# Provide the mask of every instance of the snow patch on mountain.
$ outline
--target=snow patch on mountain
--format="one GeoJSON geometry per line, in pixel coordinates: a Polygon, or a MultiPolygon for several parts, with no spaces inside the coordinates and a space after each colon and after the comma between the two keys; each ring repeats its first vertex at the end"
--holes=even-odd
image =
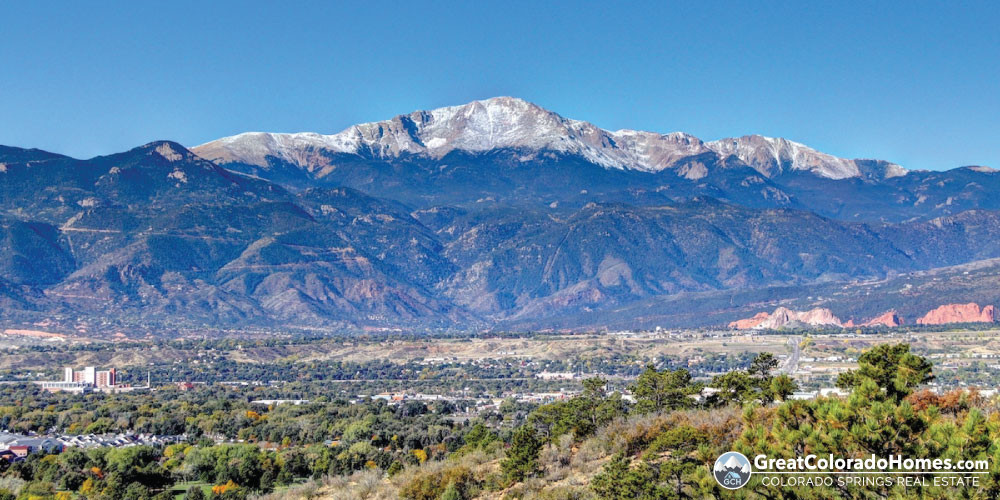
{"type": "Polygon", "coordinates": [[[980,173],[986,173],[991,174],[999,172],[998,170],[987,166],[980,166],[971,166],[965,167],[969,170],[980,173]]]}

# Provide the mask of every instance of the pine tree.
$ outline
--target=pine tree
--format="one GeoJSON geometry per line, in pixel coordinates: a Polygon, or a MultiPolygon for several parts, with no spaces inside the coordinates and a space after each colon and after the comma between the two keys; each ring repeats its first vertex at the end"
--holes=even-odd
{"type": "Polygon", "coordinates": [[[513,435],[510,447],[507,451],[507,456],[500,464],[507,479],[513,482],[519,482],[528,477],[534,476],[539,470],[538,458],[542,443],[536,436],[534,429],[526,425],[518,428],[513,435]]]}

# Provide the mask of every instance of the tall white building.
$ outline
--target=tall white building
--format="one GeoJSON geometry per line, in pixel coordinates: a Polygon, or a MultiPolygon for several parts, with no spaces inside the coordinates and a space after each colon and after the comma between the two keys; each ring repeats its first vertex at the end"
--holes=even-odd
{"type": "Polygon", "coordinates": [[[66,390],[64,391],[86,392],[93,390],[105,390],[122,389],[117,384],[116,371],[114,367],[107,370],[99,371],[93,366],[89,366],[80,371],[76,371],[71,367],[64,367],[64,373],[63,380],[59,382],[41,382],[43,388],[53,391],[66,390]]]}

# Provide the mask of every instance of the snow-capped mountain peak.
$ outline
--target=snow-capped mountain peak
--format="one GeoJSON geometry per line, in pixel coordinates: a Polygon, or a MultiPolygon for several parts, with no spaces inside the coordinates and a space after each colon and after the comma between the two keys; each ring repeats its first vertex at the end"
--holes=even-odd
{"type": "MultiPolygon", "coordinates": [[[[585,121],[568,119],[527,101],[512,97],[495,97],[466,104],[400,115],[388,120],[355,125],[335,134],[250,132],[220,139],[192,148],[197,154],[220,163],[239,163],[267,168],[273,161],[284,162],[310,171],[330,167],[336,154],[348,154],[386,160],[412,155],[440,158],[453,151],[481,152],[505,149],[528,152],[552,152],[578,156],[606,168],[655,172],[674,167],[681,160],[706,153],[723,157],[732,155],[769,177],[789,171],[808,171],[820,176],[835,179],[854,177],[888,177],[905,174],[905,169],[882,161],[878,173],[866,173],[859,161],[838,158],[785,139],[754,136],[726,139],[706,143],[694,136],[680,132],[665,134],[624,129],[610,132],[585,121]]],[[[706,175],[703,169],[692,169],[677,173],[693,180],[706,175]]]]}
{"type": "Polygon", "coordinates": [[[841,179],[855,177],[876,177],[885,178],[906,175],[906,170],[897,165],[881,161],[883,173],[866,172],[864,164],[865,160],[857,160],[845,159],[817,151],[802,144],[782,138],[775,138],[758,135],[749,135],[736,138],[728,138],[707,143],[708,147],[722,155],[734,155],[744,162],[754,167],[766,176],[771,177],[790,171],[808,171],[820,176],[832,179],[841,179]]]}

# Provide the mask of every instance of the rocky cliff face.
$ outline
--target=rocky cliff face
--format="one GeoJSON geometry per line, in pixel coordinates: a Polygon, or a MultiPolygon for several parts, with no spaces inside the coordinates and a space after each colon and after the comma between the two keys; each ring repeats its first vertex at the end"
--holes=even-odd
{"type": "Polygon", "coordinates": [[[895,310],[890,310],[868,321],[861,324],[860,326],[876,326],[897,327],[902,325],[903,321],[895,310]]]}
{"type": "Polygon", "coordinates": [[[752,317],[731,322],[728,325],[729,328],[742,330],[743,329],[751,329],[757,326],[770,317],[770,314],[766,312],[760,312],[752,317]]]}
{"type": "Polygon", "coordinates": [[[924,317],[917,319],[917,324],[924,325],[938,325],[952,323],[958,323],[981,322],[990,323],[994,322],[996,318],[995,309],[994,305],[988,305],[981,309],[979,305],[975,303],[969,303],[967,304],[949,304],[943,305],[929,312],[924,317]]]}
{"type": "Polygon", "coordinates": [[[890,310],[865,322],[855,323],[852,318],[842,325],[846,328],[861,327],[874,327],[878,326],[893,327],[901,326],[904,323],[902,319],[895,310],[890,310]]]}
{"type": "Polygon", "coordinates": [[[730,322],[729,327],[737,329],[774,329],[786,327],[805,326],[843,326],[842,322],[828,309],[818,308],[807,311],[795,311],[783,307],[779,307],[771,314],[764,312],[759,313],[752,318],[730,322]]]}

